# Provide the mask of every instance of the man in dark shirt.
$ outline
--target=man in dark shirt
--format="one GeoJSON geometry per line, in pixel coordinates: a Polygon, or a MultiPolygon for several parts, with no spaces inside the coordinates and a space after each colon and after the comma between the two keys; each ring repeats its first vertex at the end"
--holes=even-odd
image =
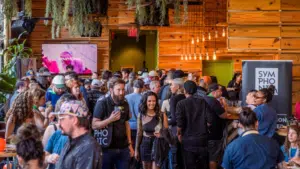
{"type": "Polygon", "coordinates": [[[89,123],[90,125],[88,108],[79,101],[67,101],[61,106],[60,111],[56,114],[58,114],[59,126],[63,135],[70,136],[68,141],[61,152],[59,160],[56,165],[56,169],[89,169],[97,169],[101,168],[102,164],[102,160],[101,147],[96,141],[89,133],[89,123]]]}
{"type": "Polygon", "coordinates": [[[102,85],[100,80],[96,79],[93,79],[92,83],[91,84],[91,90],[87,92],[88,96],[88,100],[89,104],[88,104],[90,112],[92,112],[93,113],[95,105],[97,101],[100,97],[105,95],[105,93],[100,92],[100,89],[102,85]]]}
{"type": "Polygon", "coordinates": [[[208,125],[212,123],[211,113],[208,105],[203,98],[197,96],[193,96],[197,91],[197,86],[195,82],[191,81],[186,81],[184,84],[184,91],[186,99],[179,101],[176,107],[177,121],[177,133],[179,141],[182,143],[185,168],[194,169],[208,169],[208,125]]]}
{"type": "Polygon", "coordinates": [[[129,166],[130,155],[131,157],[134,155],[134,151],[132,147],[131,135],[130,126],[128,121],[130,118],[129,110],[129,106],[125,99],[125,83],[122,79],[116,78],[112,78],[109,82],[109,87],[110,95],[99,100],[96,104],[94,109],[92,127],[95,130],[103,129],[110,124],[112,125],[112,133],[111,142],[107,148],[103,148],[103,165],[102,169],[110,169],[115,167],[117,169],[127,169],[129,166]]]}
{"type": "Polygon", "coordinates": [[[209,130],[210,131],[208,139],[209,139],[208,144],[209,155],[210,165],[210,169],[217,169],[218,163],[222,162],[221,161],[223,148],[222,147],[222,143],[223,133],[225,126],[225,122],[224,118],[226,118],[226,115],[225,110],[222,106],[219,100],[222,95],[222,93],[221,89],[218,84],[214,83],[208,86],[208,95],[204,97],[205,101],[207,102],[210,108],[212,117],[212,122],[210,127],[209,130]]]}
{"type": "Polygon", "coordinates": [[[222,167],[226,169],[236,169],[240,168],[241,169],[246,168],[265,169],[269,169],[278,167],[279,169],[283,168],[282,162],[284,161],[284,157],[282,152],[279,146],[275,140],[259,134],[257,130],[258,122],[256,115],[250,108],[243,108],[239,116],[239,126],[243,131],[242,135],[227,146],[223,159],[222,167]]]}
{"type": "MultiPolygon", "coordinates": [[[[185,99],[185,95],[183,93],[183,86],[184,82],[182,78],[176,78],[171,81],[171,85],[170,88],[172,95],[170,99],[170,109],[171,119],[169,120],[169,124],[171,127],[171,128],[173,135],[176,135],[177,131],[176,114],[176,107],[178,102],[184,99],[185,99]]],[[[183,168],[182,156],[181,151],[181,145],[178,141],[177,144],[178,145],[171,146],[169,157],[170,165],[171,165],[173,169],[176,169],[183,168]]]]}

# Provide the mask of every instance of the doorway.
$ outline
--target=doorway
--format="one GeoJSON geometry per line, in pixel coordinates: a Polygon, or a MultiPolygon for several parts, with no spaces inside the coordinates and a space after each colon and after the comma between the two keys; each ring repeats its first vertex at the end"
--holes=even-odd
{"type": "Polygon", "coordinates": [[[136,72],[143,69],[147,68],[149,70],[153,70],[157,68],[158,58],[157,56],[158,50],[157,31],[141,31],[139,36],[139,40],[137,42],[136,37],[128,37],[127,30],[115,30],[113,34],[115,35],[111,37],[110,63],[110,69],[113,71],[117,71],[123,68],[131,68],[136,72]]]}
{"type": "Polygon", "coordinates": [[[222,86],[227,86],[229,82],[232,78],[233,74],[233,64],[231,60],[220,60],[218,61],[203,61],[203,76],[216,76],[219,84],[224,85],[222,86]]]}

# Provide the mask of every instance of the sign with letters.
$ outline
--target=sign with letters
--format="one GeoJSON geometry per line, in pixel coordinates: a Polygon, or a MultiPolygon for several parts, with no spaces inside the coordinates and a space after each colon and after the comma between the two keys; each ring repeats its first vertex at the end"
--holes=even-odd
{"type": "Polygon", "coordinates": [[[94,137],[101,146],[102,147],[104,148],[109,147],[110,143],[111,143],[112,135],[112,126],[110,125],[102,129],[98,130],[94,130],[94,137]]]}
{"type": "Polygon", "coordinates": [[[263,88],[267,88],[271,85],[275,86],[275,92],[272,100],[270,104],[277,112],[278,116],[278,123],[277,128],[285,124],[287,116],[290,116],[292,112],[291,106],[292,104],[292,61],[277,61],[269,60],[265,61],[261,60],[245,60],[241,62],[243,66],[242,71],[243,74],[242,79],[242,97],[243,105],[246,105],[245,100],[246,100],[246,96],[249,91],[254,89],[259,90],[263,88]]]}

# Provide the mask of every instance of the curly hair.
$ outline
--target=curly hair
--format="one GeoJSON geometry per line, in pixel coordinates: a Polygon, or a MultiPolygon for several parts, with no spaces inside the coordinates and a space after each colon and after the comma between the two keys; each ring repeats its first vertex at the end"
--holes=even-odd
{"type": "MultiPolygon", "coordinates": [[[[288,130],[287,130],[289,133],[289,130],[293,130],[296,131],[298,139],[297,140],[297,146],[299,150],[300,146],[300,139],[299,141],[300,135],[300,127],[297,125],[290,125],[289,127],[288,125],[288,130]]],[[[288,133],[285,139],[284,146],[284,150],[289,156],[290,154],[288,153],[290,153],[289,149],[291,148],[291,143],[288,138],[288,133]]]]}
{"type": "Polygon", "coordinates": [[[16,137],[17,141],[17,142],[31,138],[37,139],[41,139],[42,136],[37,127],[35,124],[25,124],[27,123],[24,124],[20,127],[19,128],[17,131],[16,137]]]}
{"type": "Polygon", "coordinates": [[[156,104],[154,109],[155,113],[155,116],[158,120],[160,116],[160,110],[158,101],[158,97],[157,94],[151,91],[149,91],[144,94],[143,95],[141,101],[139,105],[139,111],[142,115],[146,115],[147,113],[148,108],[147,105],[147,101],[149,96],[154,96],[156,100],[156,104]]]}
{"type": "Polygon", "coordinates": [[[33,88],[29,90],[29,91],[31,95],[33,100],[33,104],[36,105],[42,97],[44,97],[46,93],[46,91],[40,88],[33,88]]]}
{"type": "Polygon", "coordinates": [[[272,101],[274,93],[275,93],[275,86],[271,85],[267,88],[263,88],[258,91],[261,92],[266,100],[266,103],[268,103],[272,101]]]}
{"type": "Polygon", "coordinates": [[[31,160],[38,160],[38,163],[39,167],[43,167],[44,157],[44,152],[42,142],[33,138],[29,138],[21,141],[16,145],[16,151],[17,155],[21,157],[24,160],[25,164],[29,162],[31,160]]]}
{"type": "Polygon", "coordinates": [[[6,122],[7,122],[9,117],[12,115],[15,123],[16,124],[20,125],[25,122],[25,120],[29,118],[33,118],[34,114],[33,113],[33,100],[30,91],[26,91],[19,94],[14,101],[12,107],[11,107],[6,115],[6,122]]]}

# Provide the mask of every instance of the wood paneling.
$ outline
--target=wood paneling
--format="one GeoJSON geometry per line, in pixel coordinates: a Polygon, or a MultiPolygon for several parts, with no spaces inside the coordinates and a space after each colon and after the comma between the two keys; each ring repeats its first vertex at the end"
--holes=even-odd
{"type": "Polygon", "coordinates": [[[284,10],[300,10],[300,1],[298,0],[281,0],[281,9],[284,10]]]}
{"type": "MultiPolygon", "coordinates": [[[[251,49],[258,48],[259,55],[263,54],[274,53],[273,59],[286,60],[293,60],[293,65],[292,100],[293,112],[294,110],[294,104],[300,100],[300,25],[300,0],[259,0],[249,1],[229,0],[228,25],[229,29],[228,42],[228,47],[231,52],[251,52],[251,49]],[[245,50],[246,47],[250,50],[245,50]]],[[[234,68],[237,70],[241,70],[241,62],[234,62],[234,68]]],[[[259,56],[255,56],[252,58],[260,58],[259,56]]]]}
{"type": "Polygon", "coordinates": [[[267,0],[269,1],[263,0],[244,0],[246,1],[240,0],[230,0],[228,4],[228,10],[263,10],[279,10],[280,8],[280,1],[278,0],[267,0]]]}
{"type": "Polygon", "coordinates": [[[300,37],[300,26],[282,26],[281,29],[281,37],[300,37]]]}
{"type": "Polygon", "coordinates": [[[280,46],[280,40],[276,38],[230,38],[228,41],[228,48],[231,49],[278,49],[280,46]]]}
{"type": "Polygon", "coordinates": [[[229,37],[279,37],[280,35],[280,27],[276,26],[232,26],[228,28],[229,37]]]}
{"type": "Polygon", "coordinates": [[[241,25],[250,24],[259,23],[263,24],[268,23],[279,23],[280,21],[280,13],[278,12],[258,11],[260,12],[244,11],[246,12],[232,12],[228,13],[228,23],[231,24],[243,24],[241,25]]]}
{"type": "Polygon", "coordinates": [[[281,48],[284,49],[299,49],[300,47],[300,38],[289,38],[291,39],[287,38],[283,38],[282,40],[281,38],[281,48]]]}

